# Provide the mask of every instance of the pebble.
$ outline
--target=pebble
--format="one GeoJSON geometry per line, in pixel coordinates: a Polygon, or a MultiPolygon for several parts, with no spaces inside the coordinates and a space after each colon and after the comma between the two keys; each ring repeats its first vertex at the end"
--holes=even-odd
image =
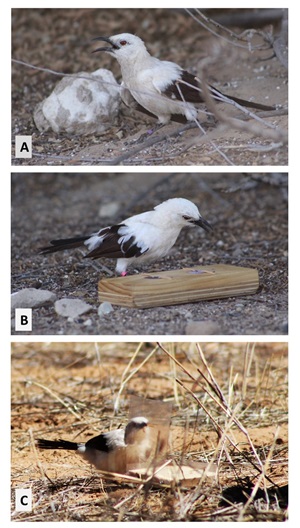
{"type": "Polygon", "coordinates": [[[46,290],[39,289],[33,288],[27,288],[17,291],[11,295],[11,310],[15,310],[17,308],[34,308],[48,304],[54,303],[56,299],[56,295],[50,291],[46,290]]]}
{"type": "Polygon", "coordinates": [[[72,299],[64,298],[56,301],[54,307],[57,314],[72,320],[85,313],[92,309],[92,306],[79,299],[72,299]]]}
{"type": "Polygon", "coordinates": [[[114,310],[110,302],[104,301],[106,302],[101,303],[98,308],[98,313],[99,317],[102,317],[107,315],[113,311],[114,310]]]}
{"type": "Polygon", "coordinates": [[[120,203],[116,201],[113,201],[111,202],[100,205],[102,206],[99,209],[99,213],[98,213],[100,217],[111,217],[115,216],[120,209],[120,203]]]}

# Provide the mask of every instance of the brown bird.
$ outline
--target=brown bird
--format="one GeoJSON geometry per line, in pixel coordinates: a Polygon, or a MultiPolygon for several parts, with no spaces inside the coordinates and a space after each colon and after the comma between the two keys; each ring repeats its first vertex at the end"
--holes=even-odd
{"type": "Polygon", "coordinates": [[[85,443],[78,443],[61,439],[55,440],[37,439],[37,447],[41,449],[54,449],[75,451],[91,464],[98,470],[109,472],[125,474],[128,469],[133,467],[138,468],[142,464],[147,466],[152,456],[156,451],[157,433],[145,417],[134,417],[128,423],[124,429],[118,429],[103,433],[90,439],[85,443]]]}

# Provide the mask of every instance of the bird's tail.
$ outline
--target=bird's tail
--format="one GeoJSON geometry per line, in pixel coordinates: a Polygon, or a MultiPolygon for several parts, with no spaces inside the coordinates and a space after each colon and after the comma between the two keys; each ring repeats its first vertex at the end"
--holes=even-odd
{"type": "Polygon", "coordinates": [[[75,442],[68,441],[62,440],[54,440],[56,441],[41,439],[37,439],[37,447],[41,449],[54,449],[73,450],[77,450],[79,445],[75,442]]]}
{"type": "Polygon", "coordinates": [[[230,99],[231,100],[244,107],[251,108],[253,108],[264,111],[269,111],[277,109],[273,106],[264,105],[262,104],[246,100],[230,95],[225,94],[221,92],[215,88],[211,86],[210,87],[211,91],[214,98],[222,102],[222,98],[230,99]]]}
{"type": "Polygon", "coordinates": [[[87,239],[90,238],[90,235],[86,236],[75,237],[67,239],[62,239],[54,240],[50,241],[51,246],[48,246],[40,248],[39,252],[43,254],[48,254],[53,253],[64,250],[76,248],[82,246],[87,239]]]}
{"type": "Polygon", "coordinates": [[[268,111],[275,110],[275,107],[273,106],[264,105],[262,104],[249,101],[239,98],[232,96],[225,96],[228,97],[235,102],[242,106],[249,108],[253,108],[264,111],[268,111]]]}

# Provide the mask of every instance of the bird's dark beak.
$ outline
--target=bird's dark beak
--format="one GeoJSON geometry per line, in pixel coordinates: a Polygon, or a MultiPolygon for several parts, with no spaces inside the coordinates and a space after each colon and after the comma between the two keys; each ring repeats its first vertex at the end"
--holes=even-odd
{"type": "Polygon", "coordinates": [[[110,46],[102,47],[96,49],[91,53],[94,53],[100,51],[112,52],[118,48],[110,39],[109,37],[95,37],[97,38],[93,38],[92,41],[102,41],[106,42],[111,45],[110,46]]]}
{"type": "Polygon", "coordinates": [[[213,228],[209,222],[207,221],[202,217],[201,217],[197,220],[193,221],[194,224],[199,226],[203,228],[204,230],[208,232],[213,230],[213,228]]]}

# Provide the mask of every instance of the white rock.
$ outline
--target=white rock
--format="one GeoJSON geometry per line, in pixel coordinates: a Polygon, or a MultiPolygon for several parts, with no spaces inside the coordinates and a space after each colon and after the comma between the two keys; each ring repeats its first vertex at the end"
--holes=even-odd
{"type": "Polygon", "coordinates": [[[100,217],[111,217],[115,216],[120,209],[120,203],[116,201],[111,201],[113,202],[106,203],[101,205],[99,209],[99,213],[98,213],[100,217]]]}
{"type": "Polygon", "coordinates": [[[26,288],[11,294],[11,310],[15,310],[17,308],[33,308],[45,305],[46,304],[53,303],[56,299],[56,295],[53,293],[47,290],[38,289],[34,288],[26,288]]]}
{"type": "Polygon", "coordinates": [[[99,317],[101,317],[107,315],[113,311],[113,308],[110,302],[104,301],[106,302],[101,303],[98,308],[98,313],[99,317]]]}
{"type": "Polygon", "coordinates": [[[218,335],[222,333],[219,326],[216,322],[208,320],[206,321],[191,321],[186,325],[185,332],[186,335],[218,335]]]}
{"type": "Polygon", "coordinates": [[[92,309],[92,306],[79,299],[72,299],[64,298],[56,301],[54,306],[57,314],[70,319],[71,320],[87,312],[92,309]]]}
{"type": "Polygon", "coordinates": [[[64,77],[56,86],[50,96],[42,102],[38,104],[34,112],[34,120],[37,127],[41,133],[50,129],[57,133],[66,133],[78,135],[84,135],[98,133],[103,133],[111,126],[119,111],[120,97],[120,88],[111,71],[104,69],[99,69],[91,73],[81,72],[77,75],[89,78],[64,77]]]}

